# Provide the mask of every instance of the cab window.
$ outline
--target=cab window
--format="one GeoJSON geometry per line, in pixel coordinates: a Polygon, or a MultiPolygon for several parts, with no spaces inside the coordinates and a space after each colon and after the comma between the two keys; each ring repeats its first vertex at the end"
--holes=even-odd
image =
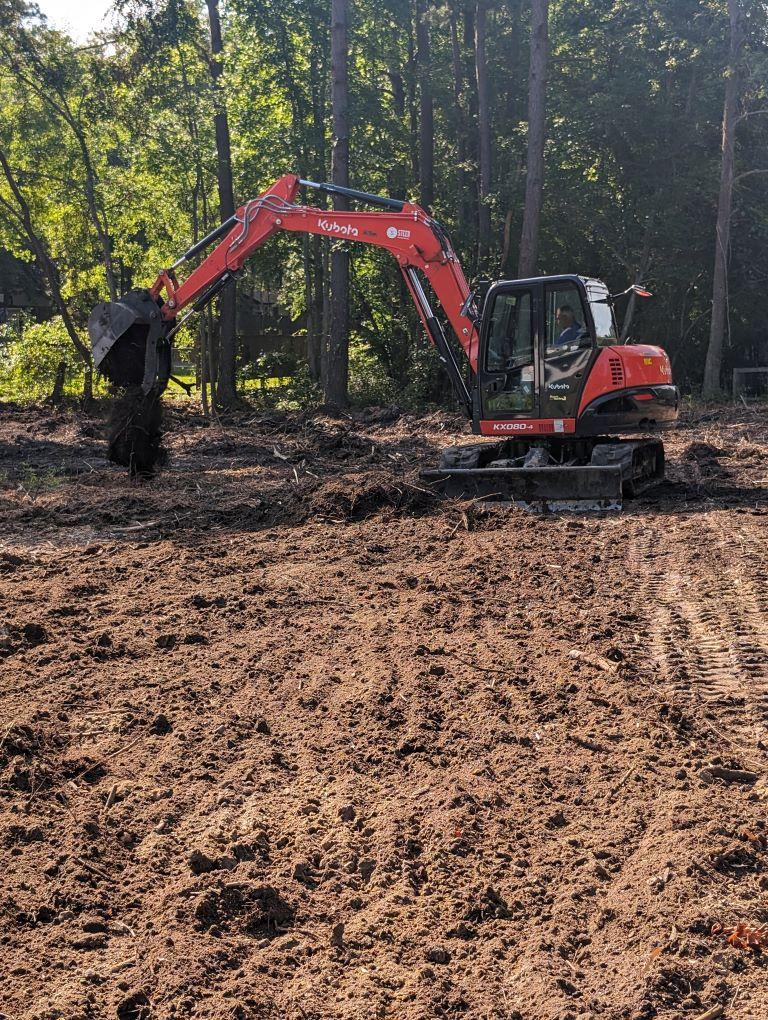
{"type": "Polygon", "coordinates": [[[534,332],[532,314],[532,296],[530,291],[502,292],[495,297],[490,318],[485,369],[494,375],[483,385],[483,397],[485,413],[501,412],[516,413],[533,411],[535,406],[534,381],[534,332]]]}
{"type": "Polygon", "coordinates": [[[531,307],[531,292],[502,293],[496,296],[491,314],[486,365],[488,371],[497,372],[519,367],[533,362],[533,337],[531,307]]]}
{"type": "Polygon", "coordinates": [[[598,346],[608,346],[618,343],[618,338],[612,305],[608,289],[604,284],[598,281],[588,280],[586,284],[586,291],[595,327],[596,339],[598,346]]]}
{"type": "Polygon", "coordinates": [[[589,330],[579,288],[574,283],[565,282],[547,285],[545,289],[545,307],[546,325],[545,350],[547,358],[556,357],[574,351],[589,344],[589,330]]]}

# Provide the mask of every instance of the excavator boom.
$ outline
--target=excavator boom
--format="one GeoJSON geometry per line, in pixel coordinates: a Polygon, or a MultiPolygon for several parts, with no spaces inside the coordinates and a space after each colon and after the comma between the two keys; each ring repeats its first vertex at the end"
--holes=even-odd
{"type": "Polygon", "coordinates": [[[117,302],[98,305],[88,323],[96,365],[118,385],[141,385],[146,394],[162,374],[163,348],[183,322],[177,317],[188,308],[188,315],[203,308],[242,270],[248,258],[276,233],[283,231],[314,234],[371,245],[389,251],[396,259],[428,335],[451,378],[455,393],[468,415],[472,412],[470,395],[439,320],[432,310],[422,279],[426,280],[439,302],[473,371],[477,368],[477,315],[472,295],[447,233],[419,205],[303,180],[292,174],[282,177],[258,197],[243,204],[234,215],[184,253],[171,268],[162,270],[149,290],[134,291],[117,302]],[[386,203],[386,211],[341,211],[296,204],[295,200],[301,185],[358,198],[371,203],[386,203]],[[218,244],[181,283],[177,279],[176,270],[218,239],[218,244]],[[138,350],[126,353],[126,347],[139,342],[144,332],[149,337],[139,379],[138,350]]]}

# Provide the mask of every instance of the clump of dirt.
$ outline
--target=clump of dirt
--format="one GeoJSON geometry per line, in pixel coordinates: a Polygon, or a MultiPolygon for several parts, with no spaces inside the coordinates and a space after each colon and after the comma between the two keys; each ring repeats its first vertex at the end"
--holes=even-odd
{"type": "Polygon", "coordinates": [[[232,883],[204,894],[194,909],[195,920],[203,931],[215,926],[220,929],[252,936],[274,936],[282,929],[293,924],[296,910],[271,886],[251,886],[232,883]]]}
{"type": "Polygon", "coordinates": [[[346,521],[361,521],[383,510],[398,513],[419,513],[433,508],[441,501],[437,494],[404,480],[399,483],[385,477],[377,478],[373,476],[357,482],[351,488],[349,483],[339,482],[324,487],[308,498],[312,514],[323,518],[346,521]]]}
{"type": "Polygon", "coordinates": [[[145,396],[140,387],[130,387],[115,400],[110,417],[108,444],[108,457],[112,463],[128,468],[132,477],[151,478],[159,467],[166,463],[167,457],[162,444],[162,426],[163,410],[161,398],[153,390],[145,396]]]}

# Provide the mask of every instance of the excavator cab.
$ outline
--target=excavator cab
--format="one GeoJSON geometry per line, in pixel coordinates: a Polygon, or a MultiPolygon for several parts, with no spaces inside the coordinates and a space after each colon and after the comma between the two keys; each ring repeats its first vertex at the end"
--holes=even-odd
{"type": "Polygon", "coordinates": [[[610,299],[604,283],[573,276],[558,276],[516,281],[500,281],[487,294],[480,337],[480,351],[475,406],[477,421],[528,421],[532,419],[564,419],[576,416],[580,394],[601,346],[618,343],[610,299]]]}
{"type": "Polygon", "coordinates": [[[444,450],[438,470],[423,472],[421,476],[455,497],[514,499],[534,509],[620,509],[624,497],[635,495],[664,476],[664,445],[656,438],[622,440],[619,432],[649,433],[677,419],[680,391],[672,384],[669,360],[663,349],[649,345],[620,345],[610,292],[603,282],[574,274],[497,282],[487,291],[480,323],[477,368],[472,391],[473,432],[499,440],[444,450]]]}
{"type": "Polygon", "coordinates": [[[608,431],[650,430],[677,419],[679,393],[672,384],[669,360],[662,349],[648,345],[620,345],[611,295],[603,282],[571,274],[512,281],[499,281],[489,289],[484,304],[480,327],[478,363],[473,395],[473,423],[478,434],[594,435],[608,431]]]}

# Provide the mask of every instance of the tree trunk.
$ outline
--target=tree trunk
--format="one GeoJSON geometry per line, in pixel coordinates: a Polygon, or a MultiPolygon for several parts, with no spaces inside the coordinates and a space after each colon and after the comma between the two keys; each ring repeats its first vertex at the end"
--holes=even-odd
{"type": "Polygon", "coordinates": [[[531,27],[526,185],[524,212],[518,264],[518,277],[525,278],[535,274],[537,266],[544,172],[544,150],[546,123],[546,85],[548,34],[548,0],[531,0],[531,27]]]}
{"type": "Polygon", "coordinates": [[[459,35],[456,9],[451,5],[450,12],[450,29],[453,85],[454,113],[457,161],[456,170],[456,186],[460,215],[459,219],[461,231],[465,230],[471,218],[471,204],[469,200],[469,184],[466,166],[467,160],[467,119],[465,112],[463,95],[464,89],[464,69],[459,35]]]}
{"type": "Polygon", "coordinates": [[[407,60],[406,64],[407,80],[407,98],[408,102],[409,152],[412,178],[414,182],[420,181],[419,156],[419,116],[417,98],[417,71],[414,36],[415,32],[413,23],[409,19],[409,27],[407,45],[407,60]]]}
{"type": "Polygon", "coordinates": [[[416,67],[419,92],[419,175],[420,205],[429,210],[434,202],[434,108],[431,65],[430,40],[426,0],[416,0],[415,12],[416,22],[416,67]]]}
{"type": "Polygon", "coordinates": [[[47,397],[45,402],[55,407],[60,406],[63,402],[66,377],[67,364],[65,360],[61,360],[57,366],[52,393],[47,397]]]}
{"type": "MultiPolygon", "coordinates": [[[[349,285],[349,253],[336,241],[331,253],[331,292],[330,327],[324,377],[324,396],[327,403],[341,407],[346,406],[348,399],[349,285]]],[[[331,73],[332,137],[331,177],[333,184],[349,187],[348,66],[348,46],[349,0],[331,0],[331,44],[332,64],[331,73]]],[[[333,195],[333,205],[336,210],[349,209],[345,196],[333,195]]]]}
{"type": "MultiPolygon", "coordinates": [[[[323,353],[327,340],[323,315],[324,292],[325,288],[323,245],[327,244],[326,239],[316,235],[307,235],[309,261],[305,270],[308,275],[305,279],[308,329],[307,358],[310,377],[316,383],[321,382],[323,353]]],[[[311,137],[312,166],[316,181],[325,178],[325,102],[326,92],[323,47],[325,36],[319,37],[317,33],[313,33],[310,52],[311,137]]]]}
{"type": "Polygon", "coordinates": [[[508,74],[509,90],[507,109],[507,114],[511,126],[516,126],[520,120],[522,109],[520,84],[521,80],[521,64],[520,53],[522,0],[509,0],[507,5],[511,24],[510,36],[508,74]]]}
{"type": "Polygon", "coordinates": [[[722,135],[722,158],[717,220],[711,318],[709,342],[706,356],[702,394],[706,399],[714,399],[721,394],[721,376],[722,354],[727,319],[728,285],[727,275],[733,190],[735,135],[740,86],[740,66],[743,43],[743,13],[737,0],[728,0],[730,31],[729,57],[726,77],[722,135]]]}
{"type": "Polygon", "coordinates": [[[486,52],[487,8],[486,0],[478,0],[476,7],[475,36],[475,65],[478,100],[479,185],[478,248],[478,269],[482,272],[487,271],[490,242],[491,214],[489,202],[491,187],[491,142],[490,99],[486,52]]]}
{"type": "MultiPolygon", "coordinates": [[[[651,252],[651,242],[655,221],[656,204],[652,204],[651,209],[646,219],[642,250],[639,261],[634,273],[633,284],[642,285],[648,270],[651,252]]],[[[629,336],[637,303],[637,295],[633,290],[629,296],[620,334],[620,342],[625,343],[629,336]]]]}
{"type": "MultiPolygon", "coordinates": [[[[211,53],[210,69],[214,88],[214,120],[217,157],[217,176],[220,216],[222,222],[234,214],[235,209],[232,176],[230,135],[227,111],[219,83],[222,72],[221,54],[223,49],[219,11],[219,0],[206,0],[209,14],[211,53]]],[[[219,341],[218,374],[216,381],[216,402],[223,407],[234,407],[238,402],[236,387],[236,286],[234,281],[225,287],[219,298],[219,341]]]]}

